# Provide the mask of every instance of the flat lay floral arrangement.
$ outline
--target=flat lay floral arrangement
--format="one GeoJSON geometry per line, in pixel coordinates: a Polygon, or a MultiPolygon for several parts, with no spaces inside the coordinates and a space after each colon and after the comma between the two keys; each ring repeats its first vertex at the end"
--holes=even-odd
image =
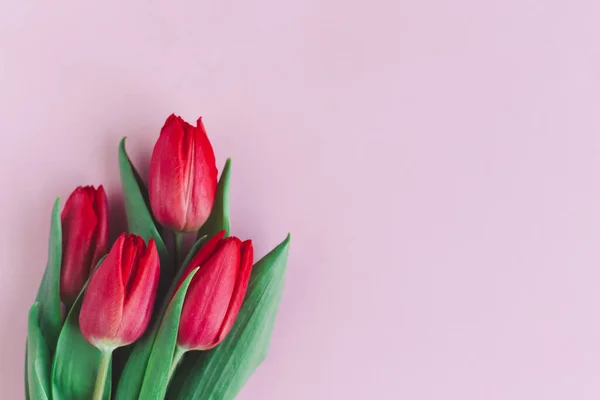
{"type": "Polygon", "coordinates": [[[25,385],[26,398],[34,400],[60,400],[205,399],[210,400],[233,399],[266,355],[282,291],[289,245],[289,236],[258,262],[254,261],[252,241],[230,236],[229,197],[231,162],[227,160],[219,179],[213,150],[201,120],[194,127],[172,114],[161,130],[152,154],[147,185],[126,155],[124,138],[119,145],[119,163],[128,229],[111,244],[108,237],[109,206],[103,187],[78,187],[67,200],[61,213],[59,199],[55,204],[51,216],[48,261],[35,301],[29,312],[26,352],[25,385]]]}

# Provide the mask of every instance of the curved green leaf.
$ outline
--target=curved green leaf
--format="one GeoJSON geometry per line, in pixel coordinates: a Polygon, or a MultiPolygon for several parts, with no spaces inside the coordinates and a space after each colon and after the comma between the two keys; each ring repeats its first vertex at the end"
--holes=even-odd
{"type": "MultiPolygon", "coordinates": [[[[169,303],[165,301],[157,315],[153,324],[146,332],[142,338],[133,345],[133,349],[126,363],[118,383],[115,399],[120,400],[127,400],[139,398],[141,388],[150,356],[154,345],[162,318],[169,303]]],[[[190,250],[175,279],[169,292],[166,297],[167,301],[171,296],[171,294],[175,289],[178,281],[195,255],[206,241],[206,237],[202,237],[196,241],[190,250]]]]}
{"type": "Polygon", "coordinates": [[[62,231],[60,215],[60,199],[57,199],[54,204],[51,218],[47,265],[36,298],[36,302],[39,303],[39,326],[51,354],[53,354],[55,349],[57,340],[60,332],[62,323],[60,293],[60,275],[62,251],[62,231]]]}
{"type": "Polygon", "coordinates": [[[193,277],[200,268],[195,268],[187,277],[170,303],[161,324],[155,339],[149,359],[140,394],[140,399],[163,399],[166,392],[169,381],[169,375],[175,351],[178,333],[181,312],[188,287],[193,277]]]}
{"type": "MultiPolygon", "coordinates": [[[[83,299],[83,291],[82,291],[69,313],[59,337],[52,369],[52,392],[54,400],[71,400],[92,399],[96,377],[101,359],[101,351],[86,341],[81,333],[79,325],[79,316],[83,299]]],[[[105,389],[104,399],[109,400],[111,389],[111,376],[109,371],[105,389]]]]}
{"type": "Polygon", "coordinates": [[[38,317],[40,306],[37,302],[31,307],[29,314],[28,321],[27,362],[26,376],[27,378],[27,397],[36,400],[45,400],[50,399],[50,354],[38,322],[38,317]]]}
{"type": "Polygon", "coordinates": [[[235,323],[231,331],[222,343],[212,350],[203,352],[190,352],[176,372],[174,381],[168,392],[167,399],[178,400],[209,399],[233,400],[243,385],[266,356],[283,287],[290,238],[289,234],[285,240],[256,264],[253,269],[245,299],[235,323]]]}
{"type": "Polygon", "coordinates": [[[146,241],[154,238],[161,261],[161,281],[166,280],[170,280],[172,273],[170,267],[170,260],[168,252],[162,237],[157,228],[158,224],[154,220],[148,200],[148,193],[143,181],[136,170],[128,156],[125,147],[126,138],[122,138],[119,147],[119,163],[122,187],[124,195],[128,226],[129,232],[140,236],[146,241]]]}
{"type": "Polygon", "coordinates": [[[229,237],[230,227],[230,222],[229,218],[230,212],[229,198],[230,188],[231,160],[229,157],[226,162],[220,177],[214,204],[210,216],[198,232],[198,238],[204,236],[211,237],[223,230],[227,231],[225,237],[229,237]]]}
{"type": "Polygon", "coordinates": [[[28,353],[27,349],[28,345],[28,341],[26,341],[25,360],[24,364],[25,368],[24,368],[25,388],[25,398],[26,400],[30,400],[29,386],[28,371],[28,353]]]}

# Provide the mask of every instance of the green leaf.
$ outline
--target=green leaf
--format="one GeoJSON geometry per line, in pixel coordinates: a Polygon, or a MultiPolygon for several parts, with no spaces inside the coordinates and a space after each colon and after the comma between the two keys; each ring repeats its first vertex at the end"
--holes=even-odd
{"type": "MultiPolygon", "coordinates": [[[[83,291],[82,291],[69,313],[59,337],[52,370],[52,392],[54,400],[71,400],[92,399],[96,378],[101,358],[101,352],[86,340],[81,333],[79,325],[79,316],[83,299],[83,291]]],[[[104,400],[110,400],[111,376],[109,371],[105,389],[104,400]]]]}
{"type": "Polygon", "coordinates": [[[169,381],[171,367],[175,351],[178,333],[181,312],[188,287],[193,277],[200,268],[195,268],[187,277],[170,303],[166,313],[162,321],[154,342],[146,370],[140,394],[140,399],[163,399],[166,392],[169,381]]]}
{"type": "Polygon", "coordinates": [[[169,281],[172,276],[169,254],[162,237],[157,228],[158,224],[154,220],[148,200],[148,192],[141,178],[131,162],[126,152],[125,145],[126,138],[122,138],[119,147],[119,161],[121,180],[124,195],[128,226],[129,232],[140,236],[147,242],[151,239],[155,240],[161,263],[161,282],[169,281]]]}
{"type": "Polygon", "coordinates": [[[26,400],[30,400],[29,386],[28,373],[28,364],[29,366],[28,359],[28,353],[27,349],[28,345],[28,341],[26,341],[25,358],[25,363],[24,361],[25,369],[24,373],[25,381],[25,398],[26,400]]]}
{"type": "Polygon", "coordinates": [[[210,216],[198,232],[198,238],[204,236],[211,237],[222,230],[226,231],[225,237],[229,237],[230,227],[229,217],[230,213],[229,198],[230,189],[231,159],[229,158],[226,162],[220,177],[214,204],[210,216]]]}
{"type": "Polygon", "coordinates": [[[232,329],[224,341],[213,350],[202,352],[189,352],[178,370],[166,398],[174,400],[212,399],[233,400],[243,385],[266,356],[283,288],[290,238],[289,234],[284,241],[254,266],[244,303],[232,329]]]}
{"type": "Polygon", "coordinates": [[[202,237],[194,243],[179,271],[179,275],[174,280],[171,288],[164,303],[158,313],[154,321],[142,338],[133,345],[133,349],[127,361],[124,369],[119,380],[115,397],[116,400],[127,400],[140,398],[139,395],[148,363],[159,328],[162,317],[165,314],[171,294],[175,289],[178,281],[195,255],[206,241],[206,237],[202,237]]]}
{"type": "Polygon", "coordinates": [[[30,309],[28,321],[28,337],[26,355],[27,353],[27,367],[26,371],[27,381],[27,398],[31,398],[34,400],[43,400],[50,399],[50,354],[38,322],[40,308],[40,304],[36,302],[30,309]]]}
{"type": "Polygon", "coordinates": [[[37,294],[36,301],[39,305],[39,326],[43,336],[51,354],[53,354],[55,349],[57,340],[60,332],[62,323],[60,293],[60,275],[62,251],[62,231],[60,215],[60,199],[57,199],[54,205],[51,218],[48,257],[47,265],[37,294]]]}

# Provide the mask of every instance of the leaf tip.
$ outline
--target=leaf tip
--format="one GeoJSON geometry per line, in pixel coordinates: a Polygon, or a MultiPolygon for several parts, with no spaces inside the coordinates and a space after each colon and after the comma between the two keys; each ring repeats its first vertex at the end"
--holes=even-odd
{"type": "Polygon", "coordinates": [[[286,252],[289,248],[290,243],[291,239],[291,234],[289,231],[286,237],[277,247],[278,248],[282,250],[286,250],[286,252]]]}
{"type": "Polygon", "coordinates": [[[119,143],[119,145],[118,149],[120,156],[121,154],[127,156],[126,147],[126,142],[127,136],[124,136],[119,143]]]}
{"type": "Polygon", "coordinates": [[[219,182],[220,185],[221,183],[222,182],[226,182],[229,180],[231,167],[231,158],[227,158],[227,159],[223,168],[219,182]]]}
{"type": "Polygon", "coordinates": [[[192,270],[189,273],[185,279],[179,290],[180,290],[185,287],[184,291],[185,290],[187,290],[187,286],[191,283],[191,281],[196,273],[199,271],[200,267],[197,267],[192,270]]]}
{"type": "Polygon", "coordinates": [[[29,316],[30,318],[35,317],[37,320],[38,310],[40,303],[37,301],[35,301],[31,307],[29,312],[29,316]]]}

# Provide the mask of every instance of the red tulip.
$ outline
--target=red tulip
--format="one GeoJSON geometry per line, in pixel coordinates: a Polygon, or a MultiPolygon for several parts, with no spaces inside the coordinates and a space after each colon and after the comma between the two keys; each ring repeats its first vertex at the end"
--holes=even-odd
{"type": "Polygon", "coordinates": [[[95,346],[103,350],[112,349],[132,343],[138,339],[144,332],[150,320],[153,309],[159,277],[159,258],[154,240],[150,240],[147,247],[141,237],[134,235],[128,235],[122,234],[116,241],[109,253],[94,272],[86,289],[79,319],[81,331],[86,340],[95,346]]]}
{"type": "Polygon", "coordinates": [[[66,305],[72,305],[81,291],[91,272],[100,258],[106,254],[108,243],[108,204],[106,195],[101,185],[96,190],[93,186],[77,187],[67,200],[61,215],[63,238],[63,248],[60,283],[61,299],[66,305]]]}
{"type": "Polygon", "coordinates": [[[220,232],[206,243],[188,266],[188,271],[185,275],[197,267],[201,267],[193,278],[187,291],[181,315],[177,342],[180,348],[187,350],[206,350],[214,347],[222,341],[231,329],[244,299],[251,271],[253,259],[253,248],[250,240],[242,242],[236,237],[223,238],[225,232],[220,232]]]}
{"type": "Polygon", "coordinates": [[[200,117],[197,122],[197,127],[190,125],[180,117],[171,115],[167,120],[161,131],[160,136],[154,147],[150,166],[149,189],[150,204],[157,220],[164,226],[178,232],[197,231],[207,219],[211,211],[215,198],[217,183],[217,172],[214,153],[200,117]]]}

